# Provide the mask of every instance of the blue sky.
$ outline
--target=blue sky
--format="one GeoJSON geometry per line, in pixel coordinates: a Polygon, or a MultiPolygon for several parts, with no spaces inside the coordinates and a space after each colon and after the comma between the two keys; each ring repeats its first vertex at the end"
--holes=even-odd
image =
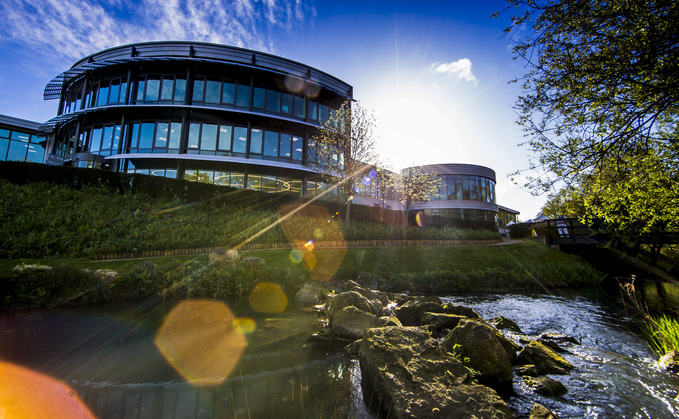
{"type": "Polygon", "coordinates": [[[307,64],[340,78],[354,87],[354,96],[365,108],[373,109],[380,123],[380,154],[392,168],[397,169],[414,164],[452,163],[479,164],[493,168],[497,174],[498,204],[521,211],[521,220],[535,217],[544,202],[545,197],[534,197],[511,182],[506,174],[528,166],[527,150],[517,145],[524,140],[522,131],[515,123],[513,106],[521,86],[507,83],[524,72],[523,64],[512,59],[512,37],[504,34],[510,14],[491,20],[490,15],[507,7],[503,0],[468,1],[276,0],[143,0],[134,2],[125,0],[3,0],[0,5],[3,23],[0,27],[0,114],[43,122],[56,115],[57,101],[43,101],[44,85],[80,58],[103,49],[128,43],[161,40],[183,40],[222,43],[268,52],[307,64]]]}

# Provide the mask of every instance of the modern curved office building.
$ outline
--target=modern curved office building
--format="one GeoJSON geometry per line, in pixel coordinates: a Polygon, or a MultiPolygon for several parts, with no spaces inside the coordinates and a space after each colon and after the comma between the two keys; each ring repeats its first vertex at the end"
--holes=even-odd
{"type": "Polygon", "coordinates": [[[328,74],[303,64],[269,54],[223,45],[189,42],[150,42],[116,47],[87,56],[53,79],[45,88],[44,99],[59,99],[58,115],[40,126],[37,134],[47,138],[46,151],[48,162],[84,167],[100,167],[122,172],[146,174],[198,181],[271,192],[288,192],[305,196],[314,196],[327,188],[304,163],[313,158],[312,135],[333,109],[339,108],[344,101],[352,99],[353,91],[350,85],[328,74]]]}
{"type": "Polygon", "coordinates": [[[518,212],[496,204],[496,176],[494,170],[484,166],[467,164],[437,164],[421,166],[420,169],[427,173],[436,174],[440,179],[439,195],[434,197],[429,201],[412,205],[412,213],[418,213],[418,223],[434,225],[455,225],[458,220],[469,220],[479,222],[492,222],[504,227],[510,220],[515,222],[518,212]]]}

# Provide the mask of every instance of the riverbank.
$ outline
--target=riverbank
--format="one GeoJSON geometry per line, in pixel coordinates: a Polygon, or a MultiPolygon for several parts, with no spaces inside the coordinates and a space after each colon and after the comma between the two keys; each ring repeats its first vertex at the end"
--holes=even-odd
{"type": "Polygon", "coordinates": [[[232,301],[247,297],[256,284],[263,281],[276,283],[290,299],[308,280],[327,281],[352,279],[387,291],[450,294],[485,291],[498,292],[513,290],[547,290],[552,288],[599,284],[604,276],[576,257],[564,254],[532,242],[528,241],[504,246],[404,247],[372,247],[353,249],[318,249],[272,250],[238,253],[231,259],[220,258],[219,254],[115,261],[96,261],[79,259],[27,260],[22,261],[0,260],[0,289],[7,298],[2,302],[4,309],[84,305],[130,301],[148,298],[168,300],[191,298],[207,298],[232,301]],[[33,266],[24,270],[16,268],[17,264],[33,266]]]}

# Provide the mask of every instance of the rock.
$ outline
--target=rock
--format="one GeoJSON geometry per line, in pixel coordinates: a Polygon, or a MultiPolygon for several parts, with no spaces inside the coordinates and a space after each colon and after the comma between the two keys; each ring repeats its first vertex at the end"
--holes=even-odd
{"type": "Polygon", "coordinates": [[[514,364],[517,359],[517,352],[523,348],[505,336],[499,331],[497,331],[496,334],[507,354],[511,363],[514,364]]]}
{"type": "Polygon", "coordinates": [[[265,265],[265,261],[263,258],[257,257],[246,257],[241,260],[241,264],[244,266],[251,267],[260,267],[265,265]]]}
{"type": "Polygon", "coordinates": [[[353,306],[360,310],[378,315],[380,314],[378,309],[373,304],[370,300],[357,292],[353,291],[341,293],[333,297],[328,303],[328,315],[331,321],[335,313],[342,310],[344,307],[353,306]]]}
{"type": "Polygon", "coordinates": [[[343,348],[344,353],[348,355],[353,358],[358,358],[360,354],[360,349],[362,344],[362,340],[360,339],[359,339],[347,345],[343,348]]]}
{"type": "Polygon", "coordinates": [[[438,333],[442,331],[442,330],[447,329],[451,330],[455,328],[462,319],[466,319],[466,317],[452,314],[426,312],[422,315],[421,322],[424,325],[432,325],[438,333]]]}
{"type": "Polygon", "coordinates": [[[530,364],[535,365],[535,368],[539,375],[548,374],[566,374],[575,367],[551,349],[536,341],[532,341],[521,350],[517,356],[517,363],[523,365],[530,364]]]}
{"type": "Polygon", "coordinates": [[[469,359],[467,366],[479,372],[478,381],[500,391],[511,391],[513,375],[509,357],[496,334],[496,330],[490,326],[476,319],[463,319],[444,339],[441,343],[442,348],[450,352],[454,352],[454,345],[460,345],[460,357],[469,359]]]}
{"type": "Polygon", "coordinates": [[[393,315],[389,315],[391,316],[384,316],[379,318],[382,322],[382,326],[394,326],[401,327],[403,326],[399,319],[395,316],[393,315]]]}
{"type": "Polygon", "coordinates": [[[559,419],[559,417],[553,412],[547,408],[537,403],[533,405],[530,414],[529,419],[559,419]]]}
{"type": "Polygon", "coordinates": [[[372,314],[359,309],[354,306],[348,306],[336,312],[331,319],[330,326],[332,334],[344,338],[355,340],[362,338],[364,329],[382,327],[382,322],[379,318],[372,314]]]}
{"type": "Polygon", "coordinates": [[[378,300],[383,307],[388,305],[392,303],[385,293],[362,287],[357,283],[350,280],[346,282],[345,291],[354,291],[364,296],[370,300],[378,300]]]}
{"type": "Polygon", "coordinates": [[[105,282],[109,282],[113,280],[121,274],[117,271],[110,269],[98,269],[93,272],[93,275],[97,278],[105,282]]]}
{"type": "Polygon", "coordinates": [[[515,322],[511,320],[501,316],[491,320],[488,323],[498,329],[503,330],[510,330],[517,333],[523,333],[520,328],[515,322]]]}
{"type": "Polygon", "coordinates": [[[295,302],[299,308],[310,308],[322,302],[329,293],[325,287],[316,281],[307,281],[295,295],[295,302]]]}
{"type": "Polygon", "coordinates": [[[557,333],[553,333],[549,332],[550,333],[542,333],[538,338],[544,341],[550,341],[555,342],[558,344],[570,343],[580,345],[580,342],[575,338],[570,336],[557,333]]]}
{"type": "Polygon", "coordinates": [[[240,256],[239,252],[233,249],[218,249],[214,252],[209,254],[208,257],[208,266],[218,264],[224,264],[229,265],[233,264],[239,260],[240,256]]]}
{"type": "Polygon", "coordinates": [[[434,297],[434,299],[422,299],[418,298],[412,299],[400,306],[394,309],[394,314],[397,316],[404,326],[417,326],[421,324],[422,317],[425,312],[442,313],[443,311],[443,305],[438,297],[434,297]]]}
{"type": "Polygon", "coordinates": [[[552,397],[558,397],[566,394],[568,391],[564,384],[558,381],[545,376],[539,377],[535,377],[523,376],[523,381],[529,388],[540,395],[552,397]]]}
{"type": "Polygon", "coordinates": [[[46,265],[32,264],[20,264],[22,265],[17,265],[11,270],[12,274],[14,274],[32,271],[32,272],[39,271],[47,271],[52,269],[52,267],[46,265]]]}
{"type": "Polygon", "coordinates": [[[469,370],[459,361],[445,353],[436,340],[431,338],[424,329],[416,327],[385,327],[381,328],[368,329],[364,332],[360,354],[364,400],[367,406],[376,406],[384,417],[397,418],[514,418],[512,412],[502,399],[491,388],[471,382],[469,370]]]}
{"type": "Polygon", "coordinates": [[[562,352],[560,353],[567,352],[567,351],[560,346],[559,345],[559,344],[553,341],[538,338],[536,341],[548,347],[557,353],[562,352]]]}
{"type": "Polygon", "coordinates": [[[661,370],[669,371],[675,373],[679,373],[679,352],[674,350],[669,352],[660,358],[658,362],[658,365],[661,370]]]}
{"type": "Polygon", "coordinates": [[[517,374],[521,376],[529,376],[536,377],[540,375],[540,372],[535,365],[529,364],[530,365],[525,365],[517,367],[517,374]]]}
{"type": "Polygon", "coordinates": [[[471,319],[482,319],[474,310],[470,308],[457,305],[449,304],[450,305],[445,305],[443,309],[443,313],[464,316],[471,319]]]}

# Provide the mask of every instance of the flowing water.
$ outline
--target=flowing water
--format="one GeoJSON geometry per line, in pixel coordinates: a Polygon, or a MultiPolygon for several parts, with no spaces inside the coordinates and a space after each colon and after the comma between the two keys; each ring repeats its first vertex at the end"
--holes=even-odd
{"type": "MultiPolygon", "coordinates": [[[[357,418],[374,417],[363,404],[358,363],[344,356],[340,346],[320,340],[309,341],[308,336],[321,325],[315,313],[287,310],[284,314],[268,316],[247,314],[253,327],[246,333],[247,345],[238,356],[228,378],[216,384],[198,386],[172,357],[165,354],[156,339],[172,307],[154,304],[126,306],[0,314],[0,360],[21,365],[59,379],[74,389],[98,418],[200,418],[223,417],[254,418],[357,418]]],[[[576,367],[570,375],[551,377],[562,381],[569,390],[565,396],[554,398],[539,396],[524,386],[520,377],[515,376],[514,395],[505,399],[518,417],[526,417],[534,402],[538,402],[554,410],[563,418],[666,418],[679,416],[679,379],[656,369],[654,355],[621,309],[598,297],[583,295],[486,295],[469,297],[445,297],[448,302],[472,307],[486,320],[502,315],[515,321],[529,338],[545,332],[557,332],[576,337],[582,344],[568,346],[564,357],[576,367]]],[[[196,354],[204,349],[196,342],[196,354]]],[[[507,333],[509,337],[518,340],[519,335],[507,333]]]]}

